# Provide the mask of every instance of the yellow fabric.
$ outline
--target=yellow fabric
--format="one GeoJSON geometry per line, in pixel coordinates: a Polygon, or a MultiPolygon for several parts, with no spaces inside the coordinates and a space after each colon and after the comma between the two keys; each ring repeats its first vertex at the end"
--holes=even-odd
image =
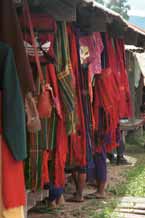
{"type": "Polygon", "coordinates": [[[2,218],[24,218],[24,210],[23,206],[15,208],[5,210],[5,208],[2,213],[2,218]]]}
{"type": "Polygon", "coordinates": [[[2,164],[1,159],[1,134],[0,137],[0,218],[24,218],[24,207],[22,206],[16,208],[6,209],[3,207],[2,196],[2,182],[1,177],[2,179],[1,172],[1,168],[2,164]]]}

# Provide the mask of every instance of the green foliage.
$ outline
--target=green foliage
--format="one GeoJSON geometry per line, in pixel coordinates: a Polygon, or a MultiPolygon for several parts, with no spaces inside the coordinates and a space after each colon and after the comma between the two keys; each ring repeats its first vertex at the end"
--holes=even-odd
{"type": "Polygon", "coordinates": [[[129,19],[128,12],[130,9],[130,5],[128,4],[128,0],[110,0],[108,4],[107,3],[107,7],[123,16],[127,21],[129,19]]]}

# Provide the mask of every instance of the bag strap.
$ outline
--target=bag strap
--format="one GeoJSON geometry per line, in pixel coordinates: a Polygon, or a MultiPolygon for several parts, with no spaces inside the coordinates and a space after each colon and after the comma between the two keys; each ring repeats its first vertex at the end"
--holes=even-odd
{"type": "Polygon", "coordinates": [[[33,44],[34,51],[36,62],[37,69],[41,85],[42,83],[43,85],[45,81],[44,78],[41,66],[39,57],[36,44],[34,30],[33,31],[33,26],[31,17],[29,7],[27,0],[24,0],[24,16],[26,16],[28,20],[28,26],[29,28],[32,41],[32,46],[33,44]]]}

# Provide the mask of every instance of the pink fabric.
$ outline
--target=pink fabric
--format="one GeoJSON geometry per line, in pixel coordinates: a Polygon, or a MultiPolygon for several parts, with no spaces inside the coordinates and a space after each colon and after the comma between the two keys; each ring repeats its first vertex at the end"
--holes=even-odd
{"type": "Polygon", "coordinates": [[[101,54],[103,50],[104,46],[103,48],[103,43],[101,38],[101,34],[99,32],[95,32],[91,35],[87,36],[82,36],[80,39],[80,44],[81,48],[84,47],[88,47],[89,53],[89,58],[87,59],[90,64],[90,68],[91,76],[92,77],[96,74],[100,74],[102,70],[101,65],[101,54]]]}

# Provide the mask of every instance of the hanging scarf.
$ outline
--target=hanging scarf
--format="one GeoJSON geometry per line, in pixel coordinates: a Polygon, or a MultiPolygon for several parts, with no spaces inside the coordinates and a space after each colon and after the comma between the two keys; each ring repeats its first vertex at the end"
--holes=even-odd
{"type": "Polygon", "coordinates": [[[75,98],[74,85],[72,75],[72,68],[69,55],[69,48],[67,31],[66,27],[66,23],[62,22],[60,23],[58,23],[58,29],[56,39],[56,43],[57,63],[57,68],[56,66],[57,71],[57,75],[60,93],[62,99],[63,105],[65,112],[65,120],[66,124],[67,134],[70,134],[75,131],[75,98]]]}
{"type": "Polygon", "coordinates": [[[73,75],[76,92],[76,108],[77,118],[78,122],[76,128],[76,132],[71,134],[70,141],[70,165],[72,165],[74,164],[75,166],[84,167],[86,166],[86,137],[85,126],[83,109],[82,102],[81,94],[80,81],[79,68],[79,64],[78,59],[79,59],[77,47],[77,45],[76,36],[72,27],[70,23],[67,27],[68,34],[69,38],[70,54],[73,72],[73,75]]]}
{"type": "Polygon", "coordinates": [[[67,147],[68,143],[68,138],[66,133],[65,124],[63,119],[58,119],[56,135],[56,148],[55,152],[54,169],[54,186],[58,188],[63,187],[64,187],[65,183],[65,175],[64,170],[66,162],[67,147]]]}
{"type": "Polygon", "coordinates": [[[120,98],[119,110],[120,112],[120,118],[130,118],[132,115],[131,96],[130,94],[129,83],[128,78],[125,65],[125,53],[124,44],[123,40],[119,39],[116,39],[115,43],[116,47],[118,64],[120,73],[119,76],[119,80],[120,98]]]}
{"type": "MultiPolygon", "coordinates": [[[[119,121],[119,102],[120,98],[119,85],[119,79],[117,73],[117,67],[115,50],[114,50],[111,38],[110,39],[107,33],[105,37],[106,39],[106,43],[108,58],[107,64],[108,68],[102,70],[102,74],[97,76],[96,77],[95,83],[94,102],[94,111],[95,127],[97,131],[99,131],[100,138],[105,138],[106,135],[111,137],[111,141],[106,145],[108,152],[117,146],[116,141],[116,131],[119,121]],[[102,118],[104,128],[102,129],[100,134],[99,123],[99,109],[103,107],[104,113],[103,118],[102,118]]],[[[101,150],[101,146],[102,145],[98,146],[98,150],[101,150]]],[[[103,141],[100,144],[104,143],[104,139],[103,141]]]]}

